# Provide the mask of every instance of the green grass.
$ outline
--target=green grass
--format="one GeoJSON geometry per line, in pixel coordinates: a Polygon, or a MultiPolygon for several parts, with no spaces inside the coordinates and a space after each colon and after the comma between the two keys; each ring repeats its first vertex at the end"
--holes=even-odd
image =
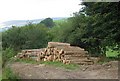
{"type": "Polygon", "coordinates": [[[5,67],[3,70],[2,77],[2,81],[7,81],[5,80],[10,81],[20,81],[18,79],[19,77],[15,74],[13,72],[9,67],[5,67]]]}
{"type": "Polygon", "coordinates": [[[2,80],[2,75],[0,75],[0,81],[2,80]]]}
{"type": "Polygon", "coordinates": [[[98,64],[104,64],[111,61],[118,61],[120,59],[116,57],[102,57],[100,61],[98,61],[98,64]]]}
{"type": "Polygon", "coordinates": [[[10,62],[20,62],[33,64],[40,64],[40,62],[36,62],[35,60],[29,59],[11,59],[10,62]]]}
{"type": "Polygon", "coordinates": [[[116,61],[120,60],[120,56],[118,55],[120,55],[120,51],[118,47],[117,48],[115,47],[110,48],[112,47],[105,47],[107,48],[106,55],[105,57],[101,57],[103,58],[97,63],[100,64],[105,64],[107,62],[114,61],[118,60],[116,61]],[[114,49],[114,50],[113,51],[113,49],[114,49]]]}
{"type": "Polygon", "coordinates": [[[46,61],[37,62],[31,59],[18,59],[14,61],[16,62],[20,62],[34,64],[42,64],[51,65],[57,67],[66,68],[64,69],[74,70],[80,67],[78,66],[80,65],[74,64],[63,64],[62,62],[54,61],[56,62],[46,61]]]}
{"type": "Polygon", "coordinates": [[[98,60],[98,64],[104,64],[112,60],[114,60],[106,57],[103,57],[105,58],[99,61],[98,60]]]}
{"type": "Polygon", "coordinates": [[[59,20],[54,20],[55,23],[62,23],[66,21],[67,19],[64,18],[59,20]]]}
{"type": "Polygon", "coordinates": [[[106,46],[107,51],[106,52],[106,57],[118,57],[120,54],[120,47],[119,49],[118,45],[114,46],[112,46],[110,47],[106,46]]]}
{"type": "Polygon", "coordinates": [[[41,64],[52,65],[58,67],[60,67],[71,70],[75,70],[75,69],[79,68],[79,65],[75,64],[64,64],[60,62],[56,61],[55,62],[45,61],[46,62],[41,62],[41,64]]]}
{"type": "Polygon", "coordinates": [[[120,53],[120,51],[116,50],[108,49],[110,50],[106,51],[106,57],[117,57],[120,53]]]}

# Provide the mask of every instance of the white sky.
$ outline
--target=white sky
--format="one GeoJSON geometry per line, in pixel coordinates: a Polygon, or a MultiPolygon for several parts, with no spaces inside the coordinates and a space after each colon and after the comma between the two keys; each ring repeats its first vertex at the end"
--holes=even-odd
{"type": "Polygon", "coordinates": [[[80,4],[80,0],[0,0],[0,22],[2,22],[12,20],[26,20],[37,19],[49,17],[68,17],[74,12],[78,12],[81,7],[81,6],[77,4],[80,4]]]}

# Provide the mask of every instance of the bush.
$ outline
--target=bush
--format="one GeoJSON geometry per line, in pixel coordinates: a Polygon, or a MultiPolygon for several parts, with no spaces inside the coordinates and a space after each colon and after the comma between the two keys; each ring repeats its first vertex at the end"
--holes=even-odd
{"type": "Polygon", "coordinates": [[[14,27],[14,26],[11,28],[7,30],[2,32],[2,45],[3,49],[5,49],[9,47],[11,47],[15,49],[17,51],[24,49],[35,49],[42,48],[47,46],[47,42],[49,41],[47,30],[48,32],[48,29],[45,25],[41,24],[34,24],[30,23],[24,26],[18,27],[14,27]]]}
{"type": "Polygon", "coordinates": [[[10,60],[10,58],[15,56],[17,53],[18,52],[14,51],[14,49],[10,47],[8,49],[7,47],[4,51],[3,49],[2,60],[2,68],[4,66],[6,62],[10,60]]]}

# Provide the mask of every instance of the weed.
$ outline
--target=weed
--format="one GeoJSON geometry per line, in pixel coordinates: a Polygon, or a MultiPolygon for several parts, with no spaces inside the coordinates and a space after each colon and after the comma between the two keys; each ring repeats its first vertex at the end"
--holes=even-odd
{"type": "Polygon", "coordinates": [[[3,70],[2,81],[7,81],[5,80],[10,81],[19,81],[18,77],[19,79],[19,77],[14,74],[10,68],[11,67],[5,67],[3,70]]]}

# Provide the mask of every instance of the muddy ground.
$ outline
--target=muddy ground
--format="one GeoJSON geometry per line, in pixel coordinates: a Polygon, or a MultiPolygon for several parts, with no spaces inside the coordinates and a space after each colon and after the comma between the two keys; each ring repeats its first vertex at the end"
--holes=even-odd
{"type": "Polygon", "coordinates": [[[85,66],[81,65],[78,69],[74,70],[70,70],[58,67],[48,65],[40,64],[39,65],[35,64],[28,64],[24,63],[16,62],[10,65],[10,66],[15,73],[19,75],[20,78],[25,79],[118,79],[118,61],[114,61],[107,63],[103,64],[87,65],[83,65],[85,66]]]}

